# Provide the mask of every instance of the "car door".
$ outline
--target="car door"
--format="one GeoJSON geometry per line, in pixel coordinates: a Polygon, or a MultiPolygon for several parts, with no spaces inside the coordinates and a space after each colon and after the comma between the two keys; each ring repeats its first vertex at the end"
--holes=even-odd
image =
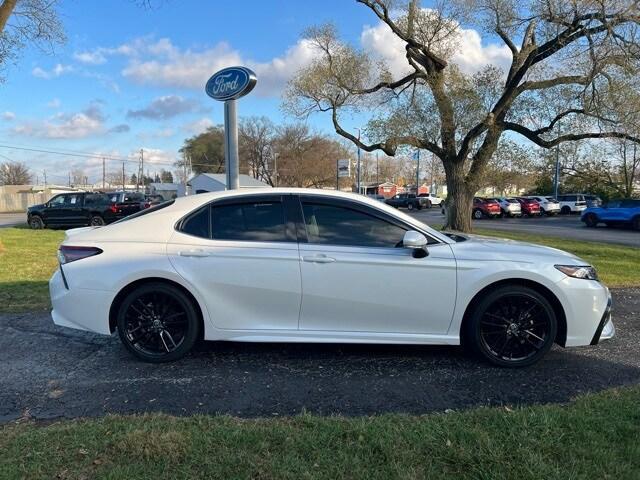
{"type": "Polygon", "coordinates": [[[300,243],[301,268],[303,292],[299,329],[313,331],[442,334],[447,332],[455,306],[456,290],[456,264],[450,245],[433,240],[426,258],[414,258],[410,250],[401,246],[404,233],[413,228],[387,213],[353,201],[321,198],[303,195],[300,199],[304,241],[300,243]]]}
{"type": "Polygon", "coordinates": [[[49,225],[60,225],[63,220],[65,197],[67,195],[62,194],[55,196],[48,201],[43,211],[44,222],[49,225]]]}
{"type": "Polygon", "coordinates": [[[301,298],[301,285],[298,248],[295,223],[288,220],[287,209],[292,199],[290,195],[253,195],[240,198],[221,199],[199,209],[181,221],[167,246],[167,252],[176,271],[200,292],[215,326],[220,329],[241,330],[272,330],[276,329],[297,330],[301,298]]]}

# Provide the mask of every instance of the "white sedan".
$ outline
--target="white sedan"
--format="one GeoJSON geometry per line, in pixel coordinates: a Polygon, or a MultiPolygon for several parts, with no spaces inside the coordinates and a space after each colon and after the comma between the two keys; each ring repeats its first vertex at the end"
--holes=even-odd
{"type": "Polygon", "coordinates": [[[302,189],[264,189],[201,194],[170,201],[104,227],[87,227],[69,231],[59,250],[60,267],[49,282],[55,324],[108,335],[117,331],[125,347],[140,359],[153,362],[176,360],[186,354],[198,339],[256,342],[321,342],[465,345],[492,363],[503,366],[527,366],[537,361],[556,343],[567,347],[594,344],[615,334],[610,316],[611,296],[590,265],[569,253],[536,245],[464,235],[446,235],[380,202],[352,194],[302,189]]]}

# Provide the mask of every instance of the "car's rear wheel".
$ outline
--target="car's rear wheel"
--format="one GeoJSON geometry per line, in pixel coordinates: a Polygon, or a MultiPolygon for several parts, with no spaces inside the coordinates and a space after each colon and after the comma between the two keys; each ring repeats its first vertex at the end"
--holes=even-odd
{"type": "Polygon", "coordinates": [[[413,203],[409,202],[407,205],[408,210],[413,210],[414,206],[413,203]]]}
{"type": "Polygon", "coordinates": [[[597,219],[596,215],[592,213],[588,213],[585,217],[584,220],[587,227],[592,227],[590,228],[596,227],[598,222],[597,219]]]}
{"type": "Polygon", "coordinates": [[[549,351],[556,337],[557,323],[555,312],[547,299],[535,290],[522,286],[513,285],[502,287],[488,294],[477,306],[466,326],[465,341],[475,352],[493,364],[505,367],[521,367],[528,366],[538,361],[549,351]]]}
{"type": "Polygon", "coordinates": [[[37,215],[33,215],[29,220],[29,226],[33,229],[43,229],[45,225],[41,217],[37,215]]]}
{"type": "Polygon", "coordinates": [[[93,226],[104,226],[105,224],[105,222],[103,218],[99,215],[92,215],[90,219],[90,225],[93,226]]]}
{"type": "Polygon", "coordinates": [[[182,357],[192,348],[198,337],[200,328],[199,318],[195,308],[190,298],[178,288],[162,283],[151,283],[142,286],[129,293],[120,306],[117,317],[118,332],[122,342],[127,349],[137,357],[145,361],[155,363],[166,362],[176,360],[182,357]]]}
{"type": "Polygon", "coordinates": [[[483,218],[483,214],[481,210],[477,209],[476,208],[473,212],[473,218],[478,220],[483,218]]]}
{"type": "Polygon", "coordinates": [[[571,214],[571,208],[568,206],[563,206],[561,209],[561,213],[566,215],[571,214]]]}

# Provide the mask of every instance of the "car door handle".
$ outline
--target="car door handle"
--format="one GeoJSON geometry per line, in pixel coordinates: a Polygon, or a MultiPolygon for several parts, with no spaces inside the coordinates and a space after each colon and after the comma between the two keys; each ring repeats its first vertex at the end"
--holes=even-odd
{"type": "Polygon", "coordinates": [[[184,257],[206,257],[210,256],[208,252],[204,250],[200,249],[191,249],[189,250],[184,251],[180,251],[179,250],[178,255],[184,257]]]}
{"type": "Polygon", "coordinates": [[[307,262],[316,263],[333,263],[337,260],[335,258],[329,257],[323,254],[319,254],[321,255],[305,256],[303,257],[303,261],[307,262]]]}

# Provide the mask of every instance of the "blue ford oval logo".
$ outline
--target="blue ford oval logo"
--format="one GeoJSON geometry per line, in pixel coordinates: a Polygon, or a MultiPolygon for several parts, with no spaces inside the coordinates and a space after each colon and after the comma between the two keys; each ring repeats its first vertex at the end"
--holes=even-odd
{"type": "Polygon", "coordinates": [[[257,77],[253,71],[244,67],[229,67],[215,73],[207,82],[205,88],[206,94],[217,100],[224,101],[240,98],[250,92],[254,87],[257,81],[257,77]]]}

